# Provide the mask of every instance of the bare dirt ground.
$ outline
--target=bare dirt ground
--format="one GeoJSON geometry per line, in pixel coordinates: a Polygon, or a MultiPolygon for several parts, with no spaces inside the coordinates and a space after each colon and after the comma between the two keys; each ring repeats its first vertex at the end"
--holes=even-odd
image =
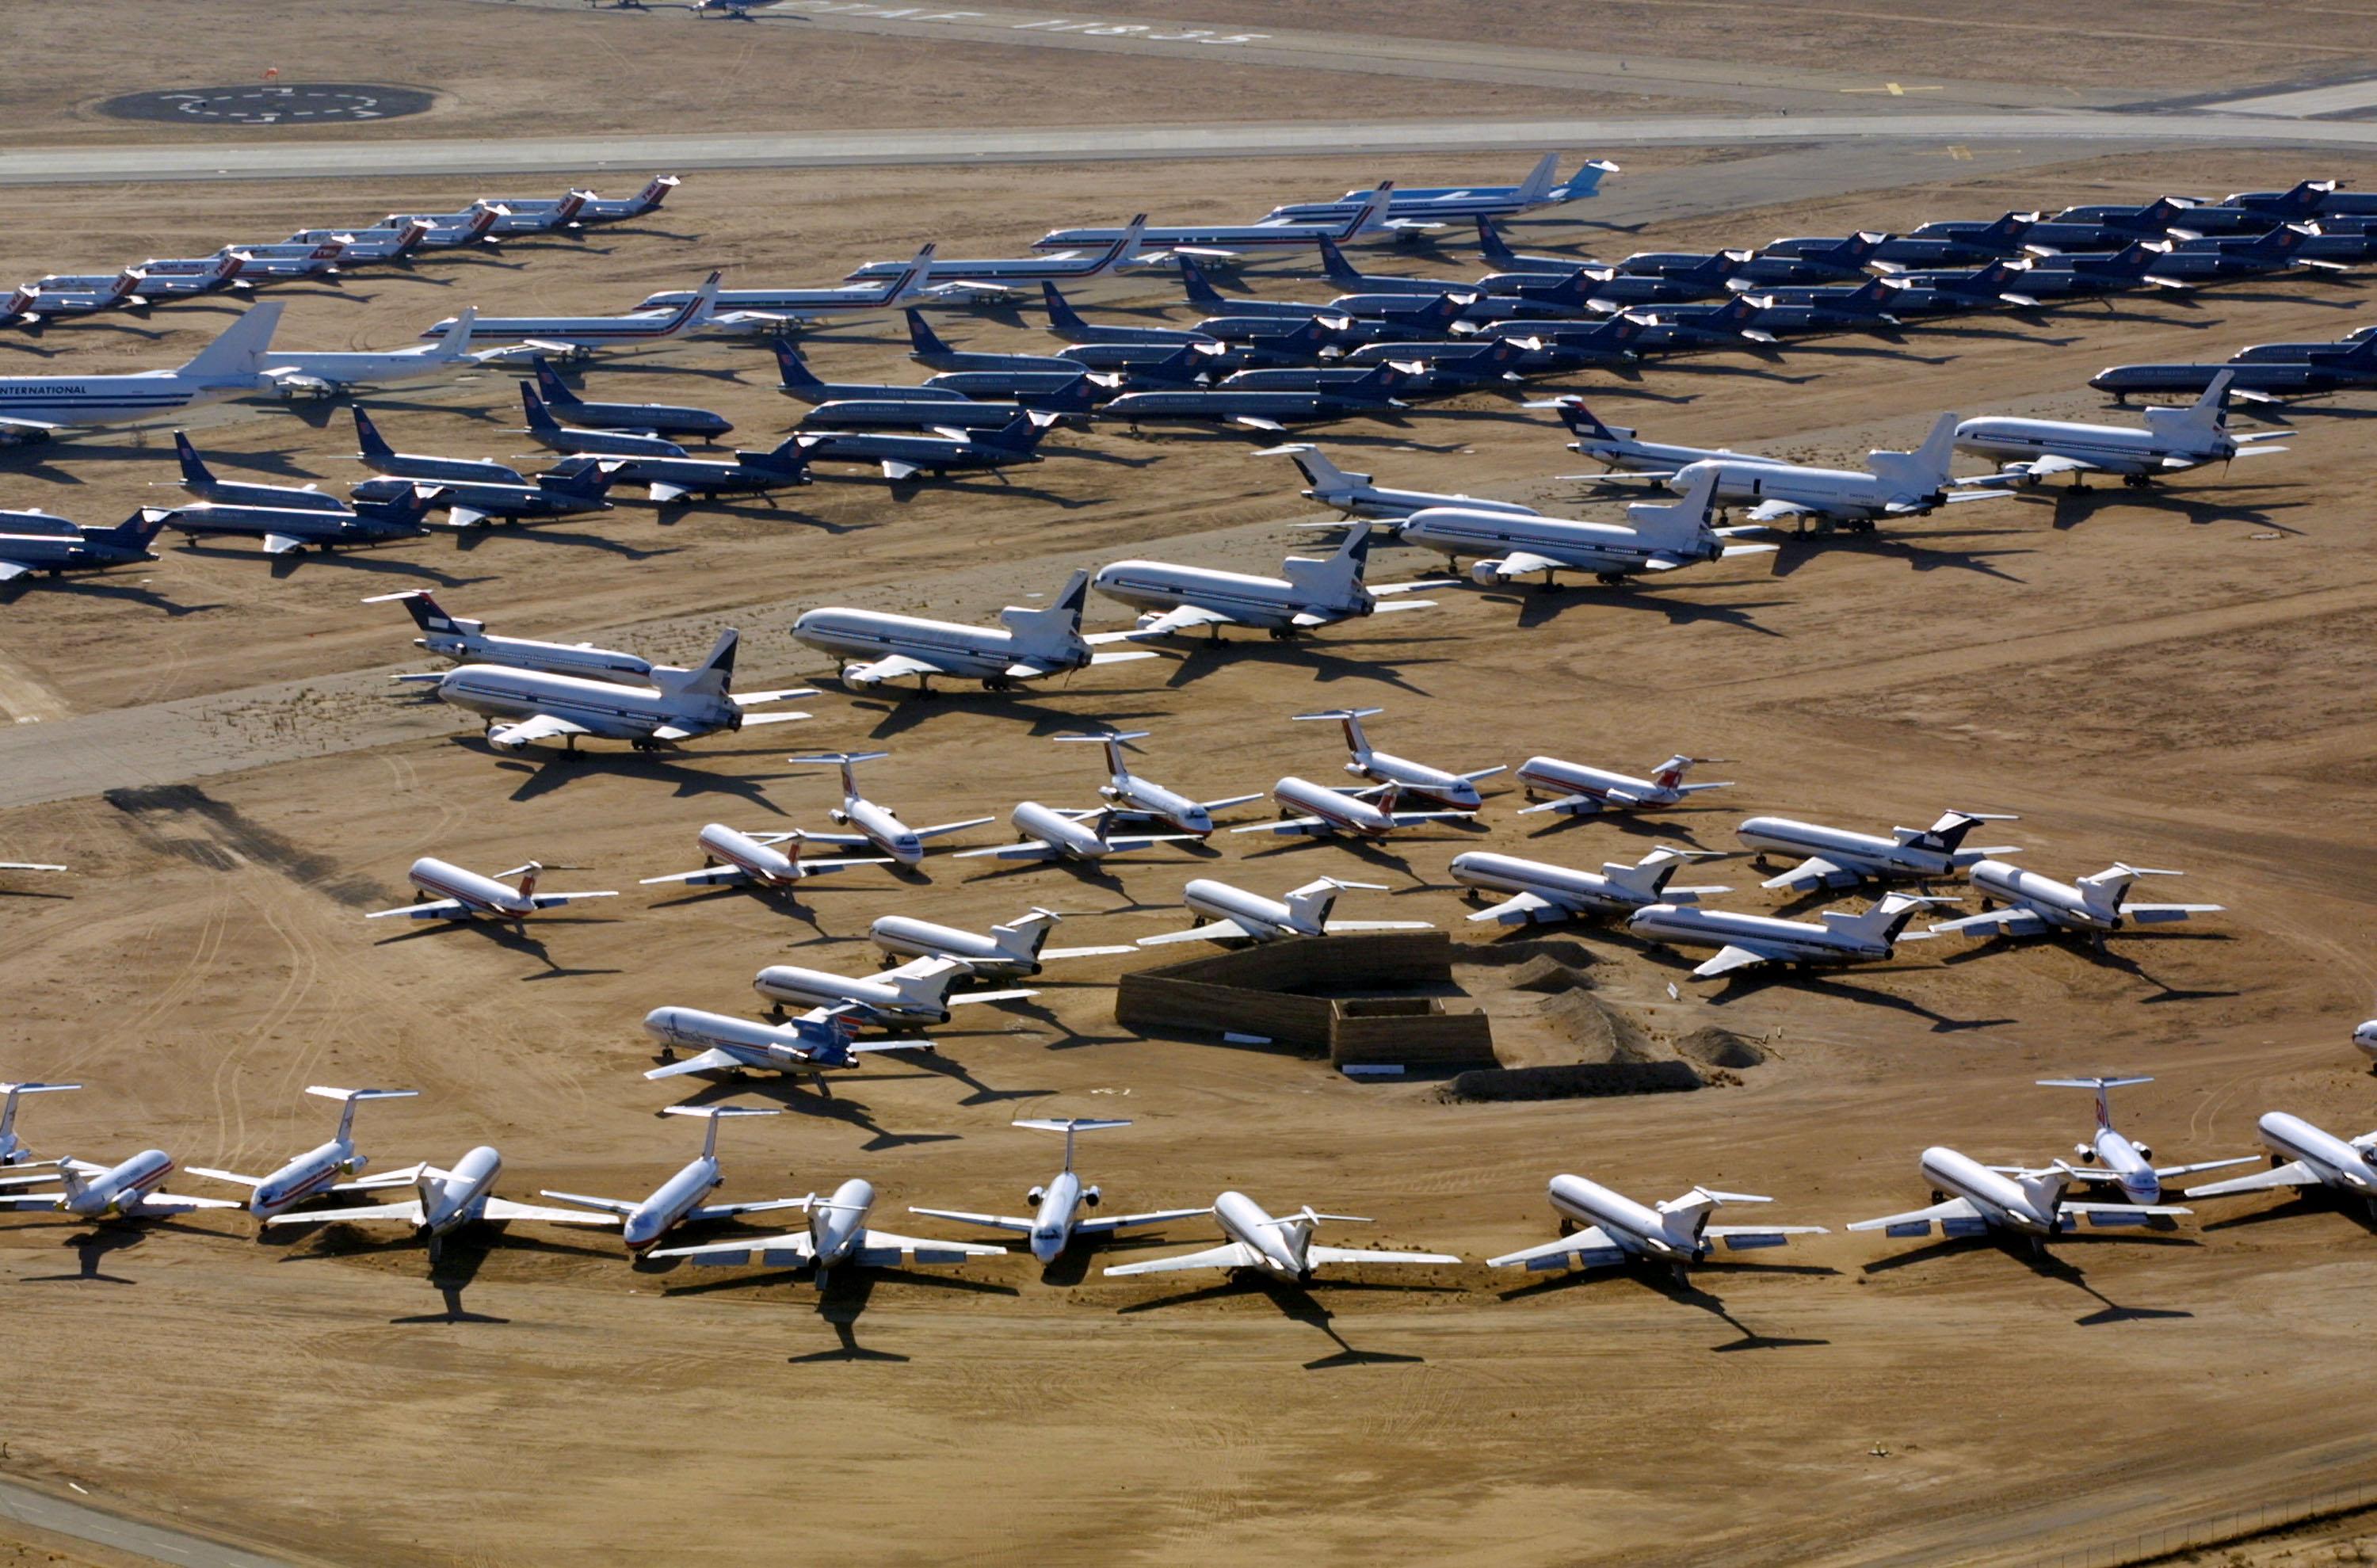
{"type": "MultiPolygon", "coordinates": [[[[1671,954],[1586,931],[1601,993],[1670,1029],[1718,1022],[1775,1050],[1740,1086],[1621,1102],[1447,1106],[1427,1084],[1354,1085],[1291,1057],[1117,1029],[1109,959],[1056,973],[1035,1003],[944,1031],[946,1055],[857,1073],[828,1102],[761,1083],[683,1093],[789,1109],[725,1135],[731,1197],[790,1195],[864,1174],[897,1228],[906,1205],[1010,1208],[1057,1152],[1015,1115],[1122,1114],[1139,1124],[1083,1147],[1090,1174],[1128,1208],[1201,1202],[1220,1189],[1379,1216],[1359,1240],[1486,1257],[1551,1235],[1543,1179],[1581,1169],[1653,1198],[1700,1181],[1778,1195],[1777,1219],[1831,1225],[1921,1203],[1920,1147],[2038,1160],[2084,1130],[2085,1106],[2031,1079],[2113,1068],[2157,1074],[2120,1112],[2172,1159],[2245,1152],[2259,1111],[2285,1107],[2349,1133],[2369,1126],[2370,1083],[2344,1036],[2369,1010],[2372,803],[2366,625],[2377,591],[2359,403],[2306,405],[2292,452],[2138,500],[2097,490],[1982,505],[1630,593],[1451,591],[1400,622],[1117,667],[1014,700],[819,697],[813,723],[698,744],[663,760],[501,759],[378,682],[405,654],[400,618],[357,597],[422,583],[503,629],[689,652],[725,619],[749,629],[752,681],[824,673],[782,632],[792,612],[829,601],[979,616],[1127,552],[1262,569],[1312,539],[1285,467],[1240,439],[1062,435],[1018,482],[890,493],[836,476],[770,508],[615,512],[460,551],[441,540],[275,570],[247,553],[168,550],[151,571],[15,595],[0,640],[0,705],[32,731],[182,699],[239,704],[218,740],[321,754],[149,788],[137,725],[72,798],[0,813],[6,853],[78,868],[0,897],[12,1003],[7,1073],[91,1083],[31,1107],[25,1131],[44,1152],[117,1156],[153,1142],[187,1162],[256,1168],[322,1135],[309,1082],[416,1085],[423,1100],[365,1111],[363,1142],[383,1166],[501,1145],[507,1191],[642,1192],[691,1152],[635,1021],[663,1001],[735,1010],[763,962],[871,967],[866,922],[899,911],[980,925],[1041,903],[1070,914],[1064,941],[1123,941],[1173,926],[1181,880],[1213,872],[1272,892],[1324,873],[1390,882],[1345,910],[1462,923],[1444,863],[1480,844],[1590,866],[1669,841],[1727,848],[1738,816],[1766,810],[1880,828],[1957,806],[2019,812],[2026,862],[2060,875],[2144,858],[2228,914],[2109,952],[1931,943],[1872,972],[1704,990],[1671,954]],[[1150,728],[1149,772],[1209,796],[1335,766],[1332,739],[1287,712],[1379,701],[1380,743],[1467,768],[1542,752],[1620,763],[1715,751],[1738,786],[1690,813],[1547,827],[1496,796],[1483,823],[1367,852],[1231,838],[1081,876],[938,861],[918,880],[854,872],[796,904],[636,889],[634,878],[687,868],[700,823],[822,825],[830,778],[782,760],[795,748],[886,746],[870,781],[914,821],[1087,798],[1089,763],[1043,737],[1106,722],[1150,728]],[[536,855],[629,896],[512,937],[364,926],[423,852],[493,869],[536,855]],[[266,706],[238,693],[293,679],[323,694],[266,706]]],[[[603,1238],[521,1227],[429,1274],[411,1243],[352,1233],[257,1242],[236,1216],[131,1230],[0,1224],[8,1472],[305,1560],[347,1562],[781,1562],[788,1541],[831,1561],[1260,1561],[2021,1562],[2366,1477],[2372,1241],[2358,1219],[2312,1204],[2233,1200],[2151,1242],[2073,1241],[2052,1260],[1840,1235],[1677,1291],[1634,1277],[1528,1282],[1470,1264],[1286,1288],[1102,1278],[1097,1258],[838,1278],[824,1295],[776,1273],[633,1272],[603,1238]]],[[[772,281],[821,281],[931,233],[973,255],[1162,190],[1181,211],[1233,213],[1368,178],[1356,163],[1112,168],[694,179],[651,224],[284,295],[293,345],[391,343],[454,308],[610,309],[718,263],[772,281]]],[[[2357,325],[2366,282],[2292,281],[1803,348],[1570,383],[1650,432],[1840,459],[1915,441],[1941,409],[2085,413],[2095,368],[2357,325]]],[[[1624,233],[1530,225],[1526,245],[1605,252],[2290,177],[2300,159],[2136,158],[1624,233]]],[[[0,272],[37,272],[70,233],[102,256],[461,193],[355,185],[24,197],[0,241],[0,272]]],[[[1546,416],[1483,398],[1319,438],[1390,482],[1529,497],[1614,516],[1546,416]]],[[[793,416],[757,349],[707,345],[591,371],[594,393],[711,402],[756,446],[793,416]]],[[[109,521],[153,493],[168,449],[113,436],[0,464],[0,501],[109,521]]],[[[352,477],[344,415],[214,411],[204,440],[245,473],[352,477]]],[[[518,452],[507,376],[374,401],[404,445],[484,455],[518,452]]],[[[0,345],[6,365],[177,361],[218,317],[169,312],[0,345]]],[[[819,370],[858,379],[910,373],[874,322],[818,335],[819,370]]],[[[1047,346],[1011,324],[951,322],[966,343],[1047,346]]],[[[1185,1224],[1143,1245],[1209,1245],[1185,1224]]],[[[1385,552],[1385,580],[1433,565],[1385,552]]]]}

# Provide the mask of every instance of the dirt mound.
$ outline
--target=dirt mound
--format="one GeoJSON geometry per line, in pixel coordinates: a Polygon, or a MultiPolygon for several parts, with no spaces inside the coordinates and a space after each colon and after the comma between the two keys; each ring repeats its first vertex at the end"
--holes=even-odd
{"type": "Polygon", "coordinates": [[[1754,1041],[1726,1029],[1711,1025],[1697,1030],[1674,1042],[1678,1055],[1706,1067],[1721,1069],[1741,1069],[1762,1065],[1768,1058],[1768,1050],[1754,1041]]]}

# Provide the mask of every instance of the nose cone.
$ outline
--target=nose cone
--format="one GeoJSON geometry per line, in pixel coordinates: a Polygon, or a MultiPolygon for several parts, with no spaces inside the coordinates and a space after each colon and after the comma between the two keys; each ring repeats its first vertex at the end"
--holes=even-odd
{"type": "Polygon", "coordinates": [[[660,1237],[663,1227],[657,1216],[637,1214],[629,1216],[623,1227],[623,1241],[630,1252],[639,1252],[652,1245],[660,1237]]]}
{"type": "MultiPolygon", "coordinates": [[[[1210,812],[1202,807],[1193,807],[1180,814],[1180,822],[1183,830],[1201,836],[1210,836],[1215,830],[1210,812]]],[[[2377,1023],[2363,1026],[2370,1034],[2370,1041],[2363,1048],[2377,1049],[2377,1023]]]]}
{"type": "Polygon", "coordinates": [[[1031,1237],[1031,1249],[1035,1259],[1045,1264],[1053,1263],[1064,1249],[1065,1239],[1062,1233],[1054,1231],[1035,1231],[1031,1237]]]}
{"type": "Polygon", "coordinates": [[[921,839],[913,834],[904,834],[891,839],[890,846],[894,858],[903,865],[914,865],[921,861],[924,850],[921,839]]]}
{"type": "Polygon", "coordinates": [[[2377,1056],[2377,1019],[2360,1023],[2354,1031],[2353,1042],[2357,1048],[2372,1056],[2377,1056]]]}
{"type": "Polygon", "coordinates": [[[1475,784],[1467,781],[1462,781],[1457,786],[1447,791],[1445,797],[1457,808],[1475,809],[1482,804],[1482,798],[1475,784]]]}
{"type": "Polygon", "coordinates": [[[2159,1179],[2150,1172],[2140,1172],[2123,1176],[2120,1184],[2123,1191],[2132,1202],[2143,1205],[2153,1205],[2160,1201],[2162,1194],[2159,1179]]]}

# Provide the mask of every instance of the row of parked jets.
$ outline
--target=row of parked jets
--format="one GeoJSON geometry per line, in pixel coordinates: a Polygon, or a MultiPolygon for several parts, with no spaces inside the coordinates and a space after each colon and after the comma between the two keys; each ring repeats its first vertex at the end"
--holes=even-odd
{"type": "MultiPolygon", "coordinates": [[[[668,1112],[706,1120],[701,1151],[640,1201],[549,1190],[538,1194],[566,1207],[514,1202],[494,1192],[503,1158],[492,1145],[471,1148],[450,1167],[426,1162],[371,1174],[352,1131],[357,1107],[367,1101],[414,1097],[419,1091],[309,1086],[306,1093],[341,1103],[334,1135],[263,1175],[194,1166],[187,1173],[247,1190],[245,1201],[170,1193],[163,1185],[180,1167],[167,1152],[150,1148],[111,1166],[75,1158],[37,1159],[14,1129],[20,1096],[80,1088],[73,1083],[5,1083],[0,1095],[0,1208],[102,1221],[170,1217],[207,1209],[245,1209],[263,1227],[396,1224],[430,1245],[464,1226],[520,1221],[618,1227],[630,1258],[684,1258],[699,1264],[814,1269],[821,1288],[835,1267],[949,1264],[1008,1252],[1001,1245],[898,1234],[870,1225],[878,1194],[866,1179],[847,1179],[829,1195],[717,1203],[725,1177],[715,1145],[721,1119],[782,1114],[771,1107],[670,1107],[668,1112]],[[805,1215],[803,1230],[659,1246],[681,1229],[787,1210],[805,1215]],[[395,1202],[307,1207],[316,1198],[407,1191],[395,1202]]],[[[2151,1149],[2117,1130],[2109,1113],[2109,1090],[2152,1080],[2130,1076],[2041,1080],[2043,1085],[2093,1090],[2097,1118],[2091,1140],[2042,1166],[1989,1165],[1944,1145],[1923,1150],[1917,1168],[1933,1191],[1929,1206],[1849,1224],[1850,1232],[1880,1230],[1893,1238],[2005,1234],[2037,1248],[2084,1223],[2097,1229],[2162,1226],[2192,1211],[2162,1202],[2165,1181],[2254,1161],[2252,1155],[2157,1167],[2151,1149]],[[2093,1189],[2119,1194],[2109,1202],[2071,1196],[2093,1189]]],[[[1077,1135],[1131,1125],[1121,1119],[1019,1119],[1015,1126],[1065,1135],[1060,1171],[1024,1194],[1030,1215],[919,1206],[911,1214],[1019,1235],[1041,1263],[1122,1233],[1210,1216],[1224,1239],[1216,1247],[1106,1266],[1110,1277],[1189,1270],[1253,1270],[1304,1283],[1322,1266],[1460,1265],[1459,1254],[1326,1246],[1314,1239],[1322,1223],[1368,1223],[1366,1217],[1300,1209],[1276,1216],[1244,1193],[1225,1190],[1206,1204],[1100,1215],[1105,1194],[1076,1173],[1077,1135]]],[[[1767,1203],[1771,1198],[1696,1185],[1676,1198],[1647,1205],[1587,1177],[1560,1173],[1546,1191],[1561,1234],[1486,1263],[1540,1272],[1652,1263],[1684,1275],[1716,1253],[1768,1249],[1828,1231],[1821,1226],[1712,1225],[1719,1206],[1767,1203]]],[[[2289,1188],[2331,1191],[2377,1208],[2377,1132],[2346,1141],[2287,1112],[2268,1112],[2257,1124],[2270,1168],[2186,1189],[2190,1199],[2289,1188]]]]}

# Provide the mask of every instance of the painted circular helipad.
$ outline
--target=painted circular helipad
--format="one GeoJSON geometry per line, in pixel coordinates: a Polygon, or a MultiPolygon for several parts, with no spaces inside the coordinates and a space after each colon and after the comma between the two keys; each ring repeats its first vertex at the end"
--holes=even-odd
{"type": "Polygon", "coordinates": [[[297,126],[366,122],[424,113],[431,106],[434,95],[422,90],[370,84],[268,82],[233,87],[187,89],[127,94],[100,104],[101,113],[125,119],[244,126],[297,126]]]}

